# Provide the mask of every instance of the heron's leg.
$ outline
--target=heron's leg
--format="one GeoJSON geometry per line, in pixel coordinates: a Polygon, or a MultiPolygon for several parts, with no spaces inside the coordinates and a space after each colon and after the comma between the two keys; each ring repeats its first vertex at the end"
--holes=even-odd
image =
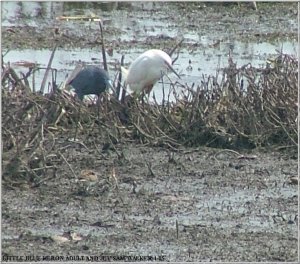
{"type": "Polygon", "coordinates": [[[153,88],[153,84],[151,84],[147,86],[143,89],[142,96],[142,104],[144,109],[144,102],[145,104],[144,99],[146,95],[148,97],[148,101],[149,101],[150,93],[151,92],[153,88]]]}
{"type": "Polygon", "coordinates": [[[149,95],[153,88],[153,84],[149,84],[151,85],[146,86],[144,89],[145,94],[148,94],[149,95]]]}

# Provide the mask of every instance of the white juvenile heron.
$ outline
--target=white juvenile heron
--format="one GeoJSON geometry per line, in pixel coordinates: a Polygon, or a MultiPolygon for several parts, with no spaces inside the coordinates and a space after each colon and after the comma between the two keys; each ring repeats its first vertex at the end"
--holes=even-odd
{"type": "Polygon", "coordinates": [[[144,93],[148,94],[152,91],[153,86],[162,76],[162,74],[166,74],[167,70],[171,70],[179,79],[180,77],[172,67],[172,60],[168,54],[161,50],[155,49],[151,49],[141,54],[138,58],[133,61],[128,70],[127,70],[122,67],[122,71],[125,75],[126,82],[134,93],[139,94],[144,93]]]}

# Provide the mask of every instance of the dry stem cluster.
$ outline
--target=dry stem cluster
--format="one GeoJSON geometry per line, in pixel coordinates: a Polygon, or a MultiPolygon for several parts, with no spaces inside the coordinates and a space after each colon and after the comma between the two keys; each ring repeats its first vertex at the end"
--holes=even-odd
{"type": "Polygon", "coordinates": [[[88,149],[98,149],[99,144],[112,146],[119,142],[135,142],[160,146],[166,146],[175,149],[182,145],[187,146],[197,146],[202,145],[214,147],[233,148],[251,148],[265,146],[297,146],[297,133],[298,64],[297,60],[287,55],[279,54],[273,65],[262,69],[258,69],[248,64],[238,69],[230,58],[228,67],[220,74],[216,76],[203,77],[192,88],[180,83],[171,83],[170,91],[175,97],[175,101],[169,101],[167,95],[162,104],[145,102],[131,98],[122,103],[107,93],[100,98],[99,110],[96,104],[87,106],[63,91],[58,90],[48,95],[33,93],[23,87],[28,87],[9,69],[4,69],[2,76],[2,120],[3,164],[4,176],[14,175],[20,178],[30,175],[37,180],[43,171],[51,169],[55,172],[55,165],[59,162],[67,162],[63,155],[63,150],[71,144],[79,144],[88,149]]]}

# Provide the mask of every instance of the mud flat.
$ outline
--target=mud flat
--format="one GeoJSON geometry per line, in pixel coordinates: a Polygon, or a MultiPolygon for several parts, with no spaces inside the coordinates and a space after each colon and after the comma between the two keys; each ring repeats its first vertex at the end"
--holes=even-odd
{"type": "MultiPolygon", "coordinates": [[[[27,104],[21,92],[21,97],[9,103],[3,102],[4,122],[9,125],[4,128],[2,198],[2,260],[7,261],[121,261],[125,260],[188,261],[285,261],[296,262],[298,257],[298,206],[297,151],[296,146],[290,145],[234,149],[179,145],[173,146],[137,142],[136,135],[131,138],[114,138],[109,131],[104,135],[110,120],[100,126],[99,120],[91,122],[94,126],[97,121],[99,126],[91,130],[87,120],[82,120],[76,140],[71,139],[77,132],[71,124],[77,117],[74,109],[58,103],[45,107],[51,100],[29,96],[31,104],[27,104]],[[39,122],[44,113],[61,114],[60,106],[68,110],[60,122],[47,123],[42,130],[27,120],[36,115],[39,122]],[[14,129],[9,119],[9,113],[17,118],[13,119],[18,130],[14,129]],[[36,111],[25,112],[30,107],[36,111]],[[25,111],[17,110],[24,106],[25,111]],[[47,103],[41,107],[43,100],[47,103]]],[[[226,34],[233,35],[240,41],[247,39],[269,41],[296,38],[297,3],[259,4],[257,12],[247,6],[206,4],[162,4],[124,5],[107,6],[103,16],[110,33],[106,33],[107,43],[117,50],[121,47],[129,52],[133,42],[140,49],[151,47],[151,43],[164,47],[174,41],[179,30],[186,38],[184,55],[191,53],[224,39],[226,34]],[[136,26],[145,18],[144,30],[137,31],[142,41],[135,41],[129,25],[136,26]],[[123,27],[117,19],[121,15],[128,18],[127,25],[123,27]],[[200,38],[196,38],[199,24],[203,25],[200,38]],[[167,31],[160,33],[162,23],[167,23],[167,31]],[[112,40],[118,33],[122,38],[112,40]]],[[[14,49],[50,48],[56,42],[55,29],[58,22],[52,19],[58,15],[75,13],[82,8],[98,10],[99,6],[79,6],[76,12],[72,6],[58,4],[55,15],[50,5],[45,21],[38,27],[34,24],[39,18],[39,6],[35,7],[37,18],[23,17],[16,21],[27,21],[26,27],[8,19],[2,27],[3,47],[14,49]]],[[[74,47],[81,48],[97,44],[97,27],[87,31],[85,24],[72,28],[77,31],[63,29],[61,48],[67,50],[74,47]]],[[[7,98],[6,90],[2,89],[2,98],[7,98]]],[[[133,127],[122,128],[124,133],[133,127]]],[[[289,116],[292,123],[296,116],[289,116]]]]}

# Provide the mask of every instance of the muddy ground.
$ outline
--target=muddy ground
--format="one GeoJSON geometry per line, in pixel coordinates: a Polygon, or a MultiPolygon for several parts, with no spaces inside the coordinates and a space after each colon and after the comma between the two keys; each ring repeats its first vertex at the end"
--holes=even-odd
{"type": "MultiPolygon", "coordinates": [[[[193,2],[188,4],[184,3],[133,3],[119,2],[117,6],[112,3],[86,3],[78,6],[80,11],[73,12],[75,3],[65,3],[62,11],[59,2],[57,7],[53,7],[52,13],[45,15],[46,19],[41,16],[34,17],[34,21],[25,16],[18,20],[10,26],[2,27],[2,47],[6,49],[38,49],[42,48],[51,49],[57,44],[59,48],[63,48],[68,50],[76,48],[93,48],[101,46],[101,41],[98,24],[85,22],[60,20],[55,18],[63,16],[70,16],[86,14],[87,18],[93,14],[102,19],[104,28],[104,37],[107,49],[121,51],[126,53],[133,48],[149,48],[153,47],[164,49],[173,47],[183,36],[188,36],[189,32],[193,33],[197,32],[201,36],[208,36],[213,45],[217,43],[234,39],[241,41],[255,41],[259,42],[268,41],[273,42],[277,40],[297,39],[297,2],[259,3],[257,4],[258,10],[254,10],[251,3],[215,3],[193,2]],[[164,32],[163,27],[176,33],[176,37],[163,33],[159,34],[160,31],[164,32]],[[118,25],[123,22],[127,27],[120,29],[118,25]],[[149,21],[153,21],[154,25],[149,25],[149,21]]],[[[203,48],[202,43],[197,43],[186,37],[182,46],[190,51],[203,48]]]]}
{"type": "MultiPolygon", "coordinates": [[[[277,148],[234,151],[201,147],[172,149],[148,146],[122,141],[112,146],[108,146],[105,141],[96,145],[86,142],[86,136],[79,138],[79,142],[68,141],[70,130],[56,139],[61,149],[52,159],[60,159],[59,166],[48,170],[48,173],[39,175],[38,184],[27,183],[19,179],[3,179],[2,196],[2,260],[19,261],[30,255],[33,260],[68,260],[67,256],[78,256],[77,260],[108,260],[121,260],[125,256],[144,256],[143,260],[176,261],[298,261],[298,190],[297,181],[290,178],[297,176],[297,151],[293,148],[277,148]]],[[[275,12],[287,18],[294,15],[295,8],[279,6],[275,12]]],[[[269,9],[265,8],[258,11],[262,18],[270,17],[269,9]]],[[[19,29],[2,33],[13,36],[19,29]]],[[[200,17],[195,12],[191,12],[196,19],[200,17]]],[[[218,15],[217,8],[210,7],[218,15]]],[[[41,37],[41,48],[45,43],[41,37]]],[[[242,9],[242,14],[247,13],[246,9],[242,9]]]]}
{"type": "Polygon", "coordinates": [[[206,148],[185,148],[175,152],[164,148],[155,148],[132,144],[116,145],[116,149],[98,152],[89,150],[77,143],[65,143],[65,149],[62,153],[69,163],[65,163],[50,175],[41,175],[42,182],[36,187],[25,185],[15,188],[8,188],[4,186],[2,196],[2,242],[3,254],[23,256],[27,255],[44,256],[65,256],[69,255],[94,256],[106,255],[113,256],[156,256],[168,261],[297,261],[297,245],[298,223],[297,206],[298,200],[297,185],[291,184],[290,177],[297,175],[297,156],[273,151],[240,152],[243,157],[232,151],[206,148]],[[93,170],[98,178],[96,181],[78,181],[82,170],[93,170]],[[68,232],[73,232],[80,237],[78,242],[76,238],[62,242],[59,237],[68,232]]]}

